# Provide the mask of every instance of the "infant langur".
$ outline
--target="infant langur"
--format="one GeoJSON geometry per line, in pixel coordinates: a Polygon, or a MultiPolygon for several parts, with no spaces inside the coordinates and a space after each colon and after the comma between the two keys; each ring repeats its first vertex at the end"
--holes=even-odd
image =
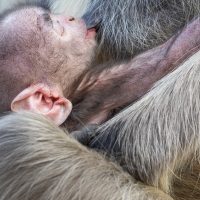
{"type": "Polygon", "coordinates": [[[0,82],[1,86],[0,97],[0,112],[27,110],[44,115],[51,119],[58,125],[63,123],[71,111],[72,105],[68,98],[71,89],[73,84],[82,71],[85,70],[90,62],[93,52],[95,45],[95,35],[96,33],[94,29],[88,31],[83,20],[50,13],[47,7],[43,7],[29,4],[25,5],[21,4],[7,11],[0,16],[0,82]]]}

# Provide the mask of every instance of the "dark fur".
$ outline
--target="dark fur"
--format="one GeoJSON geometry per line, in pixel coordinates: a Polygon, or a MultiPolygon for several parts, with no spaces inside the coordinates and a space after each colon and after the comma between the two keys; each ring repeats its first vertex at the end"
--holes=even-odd
{"type": "Polygon", "coordinates": [[[174,35],[192,19],[198,16],[200,9],[200,4],[198,0],[108,0],[91,0],[91,2],[86,13],[83,17],[89,27],[98,27],[98,33],[97,38],[100,44],[98,59],[101,61],[113,58],[114,59],[118,59],[131,58],[139,53],[152,48],[164,42],[174,35]]]}

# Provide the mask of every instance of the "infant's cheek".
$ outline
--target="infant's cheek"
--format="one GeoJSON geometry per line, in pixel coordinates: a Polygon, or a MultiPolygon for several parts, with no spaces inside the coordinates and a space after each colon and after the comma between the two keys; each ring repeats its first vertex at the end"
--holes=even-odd
{"type": "Polygon", "coordinates": [[[65,31],[64,27],[59,24],[58,22],[54,22],[53,24],[53,28],[56,33],[60,36],[63,37],[61,36],[65,36],[66,31],[65,31]]]}

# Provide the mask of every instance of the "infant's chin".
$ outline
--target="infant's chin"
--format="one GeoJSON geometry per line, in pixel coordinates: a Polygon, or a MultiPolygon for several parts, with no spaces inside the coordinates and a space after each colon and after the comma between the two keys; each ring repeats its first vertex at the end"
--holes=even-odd
{"type": "Polygon", "coordinates": [[[87,30],[86,39],[94,39],[96,35],[96,29],[94,28],[89,29],[87,30]]]}

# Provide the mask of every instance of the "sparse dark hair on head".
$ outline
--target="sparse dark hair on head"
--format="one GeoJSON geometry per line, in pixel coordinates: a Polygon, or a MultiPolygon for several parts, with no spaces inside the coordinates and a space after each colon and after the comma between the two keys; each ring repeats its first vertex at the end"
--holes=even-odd
{"type": "MultiPolygon", "coordinates": [[[[12,7],[3,11],[0,15],[0,75],[1,73],[0,80],[1,89],[0,92],[0,113],[10,109],[10,104],[13,98],[22,90],[30,84],[34,75],[35,71],[35,62],[34,64],[35,57],[34,57],[37,51],[31,53],[31,44],[27,43],[24,39],[20,39],[15,31],[5,30],[2,24],[5,19],[11,14],[17,11],[28,8],[35,7],[42,8],[42,9],[50,11],[50,1],[46,0],[37,0],[33,1],[27,0],[26,3],[20,3],[16,4],[12,7]],[[24,48],[20,50],[24,43],[25,47],[26,45],[27,53],[24,48]],[[16,38],[15,33],[17,36],[16,38]]],[[[33,42],[36,46],[38,42],[36,37],[33,42]]],[[[34,37],[34,32],[32,34],[34,37]]]]}
{"type": "Polygon", "coordinates": [[[12,13],[21,9],[23,9],[29,7],[40,7],[44,9],[45,10],[51,11],[51,1],[49,0],[36,0],[30,1],[32,0],[26,0],[24,3],[18,2],[11,7],[2,11],[0,14],[0,22],[4,20],[5,18],[6,17],[12,13]]]}

